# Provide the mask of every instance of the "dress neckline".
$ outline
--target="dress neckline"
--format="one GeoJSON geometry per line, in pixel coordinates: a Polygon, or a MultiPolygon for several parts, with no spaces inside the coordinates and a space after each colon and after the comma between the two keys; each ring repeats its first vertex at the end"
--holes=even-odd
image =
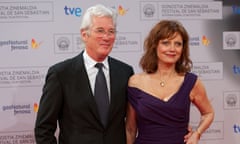
{"type": "Polygon", "coordinates": [[[173,98],[177,96],[176,95],[180,92],[183,87],[184,83],[185,83],[186,79],[188,73],[186,73],[184,77],[184,79],[181,85],[178,90],[174,93],[170,95],[167,97],[166,96],[167,100],[161,99],[156,96],[153,95],[141,89],[136,87],[128,86],[128,87],[142,92],[148,96],[156,100],[160,101],[164,103],[168,103],[169,102],[173,99],[175,99],[173,98]]]}

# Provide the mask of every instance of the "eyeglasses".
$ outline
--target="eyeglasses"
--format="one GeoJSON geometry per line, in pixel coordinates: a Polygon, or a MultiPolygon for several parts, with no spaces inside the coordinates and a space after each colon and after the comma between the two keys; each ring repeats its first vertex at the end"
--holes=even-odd
{"type": "Polygon", "coordinates": [[[116,32],[116,30],[115,29],[111,29],[107,31],[106,31],[102,28],[99,28],[92,30],[98,35],[102,37],[106,35],[110,37],[111,37],[115,36],[116,32]]]}

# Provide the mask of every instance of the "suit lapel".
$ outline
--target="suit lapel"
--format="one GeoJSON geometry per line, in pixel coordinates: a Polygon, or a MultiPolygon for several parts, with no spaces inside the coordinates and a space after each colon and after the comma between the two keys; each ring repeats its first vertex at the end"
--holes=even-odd
{"type": "Polygon", "coordinates": [[[108,120],[111,121],[112,117],[113,119],[114,113],[122,106],[119,106],[121,99],[122,98],[118,96],[119,94],[118,95],[119,89],[119,80],[121,80],[121,77],[118,76],[122,75],[117,72],[119,72],[118,69],[119,67],[118,66],[110,56],[109,58],[110,75],[110,85],[111,99],[109,111],[109,115],[108,120]]]}
{"type": "Polygon", "coordinates": [[[97,105],[94,98],[93,93],[91,89],[90,83],[87,72],[86,73],[86,69],[84,65],[83,52],[77,57],[76,68],[75,66],[77,74],[78,78],[79,76],[78,84],[81,86],[78,88],[83,89],[84,92],[82,93],[80,93],[88,97],[89,110],[91,114],[92,113],[95,116],[97,120],[98,120],[101,124],[100,119],[98,112],[97,105]]]}

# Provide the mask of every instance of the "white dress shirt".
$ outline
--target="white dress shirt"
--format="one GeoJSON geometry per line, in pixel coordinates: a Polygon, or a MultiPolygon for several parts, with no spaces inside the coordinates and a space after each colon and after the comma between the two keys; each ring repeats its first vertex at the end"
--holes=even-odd
{"type": "MultiPolygon", "coordinates": [[[[91,87],[93,94],[94,96],[95,82],[96,77],[98,70],[99,69],[95,67],[95,65],[97,62],[90,57],[85,50],[83,53],[84,64],[87,72],[91,87]]],[[[110,82],[109,69],[108,58],[106,58],[103,62],[102,60],[103,66],[104,64],[103,71],[106,79],[109,95],[109,99],[110,97],[110,82]]]]}

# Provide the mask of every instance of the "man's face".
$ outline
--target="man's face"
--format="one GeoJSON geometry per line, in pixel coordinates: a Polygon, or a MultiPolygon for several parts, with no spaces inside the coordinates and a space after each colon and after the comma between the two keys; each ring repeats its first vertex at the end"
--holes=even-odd
{"type": "Polygon", "coordinates": [[[105,59],[108,56],[111,51],[114,44],[115,38],[115,27],[113,23],[112,18],[108,17],[93,17],[92,22],[92,27],[91,27],[87,30],[83,30],[82,29],[81,34],[86,46],[86,50],[89,56],[93,58],[93,59],[97,61],[101,61],[105,59]]]}

